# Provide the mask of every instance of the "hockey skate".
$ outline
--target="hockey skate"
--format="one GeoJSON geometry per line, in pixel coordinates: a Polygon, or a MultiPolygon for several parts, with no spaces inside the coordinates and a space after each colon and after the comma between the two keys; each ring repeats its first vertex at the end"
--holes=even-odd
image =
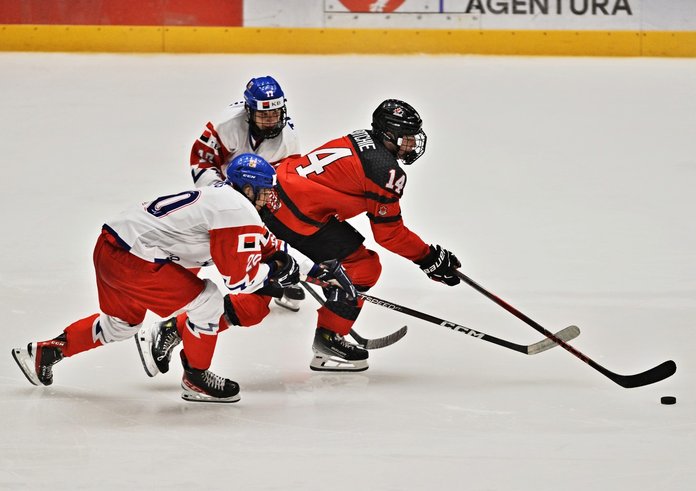
{"type": "Polygon", "coordinates": [[[273,299],[277,305],[278,305],[294,312],[300,311],[300,302],[305,299],[305,293],[302,287],[298,285],[288,287],[284,288],[282,297],[273,299]]]}
{"type": "Polygon", "coordinates": [[[183,350],[180,352],[182,364],[184,368],[184,373],[181,384],[183,390],[181,395],[182,399],[192,402],[206,402],[233,403],[240,400],[239,391],[239,385],[235,382],[217,375],[208,370],[200,370],[190,367],[183,350]]]}
{"type": "Polygon", "coordinates": [[[53,377],[52,366],[64,358],[62,349],[65,345],[65,341],[58,339],[54,339],[49,341],[29,343],[26,349],[22,348],[13,348],[12,353],[13,357],[20,368],[30,383],[37,386],[41,385],[48,386],[53,383],[53,377]]]}
{"type": "Polygon", "coordinates": [[[168,371],[173,349],[182,341],[177,331],[176,324],[176,318],[173,317],[164,321],[155,323],[149,326],[143,326],[135,336],[137,346],[144,369],[148,376],[153,377],[159,373],[167,373],[168,371]]]}
{"type": "Polygon", "coordinates": [[[353,372],[368,370],[368,354],[367,350],[346,341],[343,336],[324,328],[319,327],[316,331],[312,349],[313,349],[314,355],[310,365],[311,369],[317,371],[336,371],[353,372]]]}

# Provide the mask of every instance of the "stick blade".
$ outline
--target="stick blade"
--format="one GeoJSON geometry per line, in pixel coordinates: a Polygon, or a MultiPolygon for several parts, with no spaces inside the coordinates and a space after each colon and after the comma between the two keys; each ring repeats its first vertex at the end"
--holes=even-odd
{"type": "Polygon", "coordinates": [[[388,335],[381,338],[369,339],[365,339],[364,348],[369,350],[383,348],[391,345],[397,342],[405,336],[407,332],[407,326],[403,326],[403,327],[396,331],[388,335]]]}
{"type": "Polygon", "coordinates": [[[642,373],[631,375],[621,375],[610,372],[606,374],[610,379],[625,388],[634,388],[649,385],[663,380],[673,375],[676,371],[676,362],[669,360],[642,373]]]}
{"type": "MultiPolygon", "coordinates": [[[[527,351],[527,355],[534,355],[555,347],[559,345],[556,342],[549,338],[543,340],[528,346],[527,351]]],[[[554,336],[564,342],[569,341],[578,337],[580,333],[580,329],[576,325],[571,325],[555,333],[554,336]]]]}

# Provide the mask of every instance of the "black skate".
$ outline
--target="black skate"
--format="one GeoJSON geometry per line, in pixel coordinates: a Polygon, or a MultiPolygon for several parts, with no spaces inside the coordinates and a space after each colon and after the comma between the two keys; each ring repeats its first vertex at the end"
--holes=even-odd
{"type": "Polygon", "coordinates": [[[184,373],[181,384],[183,390],[181,397],[185,400],[193,402],[209,402],[232,403],[236,402],[240,400],[239,392],[240,388],[236,382],[224,378],[213,373],[208,370],[200,370],[190,367],[183,350],[180,352],[182,364],[184,368],[184,373]]]}
{"type": "Polygon", "coordinates": [[[48,386],[53,383],[53,377],[52,366],[64,358],[62,349],[65,345],[65,340],[59,338],[47,341],[31,343],[28,344],[26,349],[20,348],[13,348],[12,353],[13,357],[20,368],[26,377],[32,384],[37,386],[41,385],[48,386]]]}
{"type": "Polygon", "coordinates": [[[294,312],[300,311],[300,302],[305,299],[305,293],[302,287],[298,285],[292,285],[294,286],[287,287],[283,289],[283,296],[280,298],[275,298],[274,301],[278,305],[294,312]]]}
{"type": "Polygon", "coordinates": [[[135,336],[137,346],[143,366],[148,376],[153,377],[158,373],[167,373],[168,371],[173,349],[182,341],[177,331],[176,324],[176,318],[173,317],[162,322],[155,323],[148,327],[143,326],[135,336]]]}
{"type": "Polygon", "coordinates": [[[367,350],[346,341],[343,336],[324,328],[319,327],[316,331],[313,346],[314,356],[310,364],[311,369],[317,371],[363,371],[368,369],[368,354],[367,350]]]}

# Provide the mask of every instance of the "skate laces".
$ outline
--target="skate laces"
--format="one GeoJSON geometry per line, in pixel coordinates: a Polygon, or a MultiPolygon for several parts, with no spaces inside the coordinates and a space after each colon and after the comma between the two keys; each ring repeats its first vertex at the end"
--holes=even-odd
{"type": "Polygon", "coordinates": [[[345,337],[336,333],[334,335],[333,341],[338,344],[342,347],[347,350],[352,350],[356,348],[356,346],[351,343],[344,338],[345,337]]]}
{"type": "Polygon", "coordinates": [[[160,361],[165,358],[171,358],[171,351],[181,340],[175,326],[166,325],[159,331],[159,338],[156,344],[156,348],[158,352],[157,360],[160,361]]]}
{"type": "Polygon", "coordinates": [[[224,377],[217,375],[207,370],[202,372],[202,377],[204,381],[208,386],[220,391],[222,391],[224,388],[226,380],[224,377]]]}

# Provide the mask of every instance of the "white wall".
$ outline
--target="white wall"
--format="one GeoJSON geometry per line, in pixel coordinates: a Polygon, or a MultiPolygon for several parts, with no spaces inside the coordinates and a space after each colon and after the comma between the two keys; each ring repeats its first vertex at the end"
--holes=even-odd
{"type": "Polygon", "coordinates": [[[353,0],[352,4],[369,4],[376,10],[371,13],[354,13],[345,6],[351,4],[351,0],[245,0],[245,26],[283,27],[399,28],[486,29],[529,29],[689,31],[696,30],[696,0],[427,0],[381,1],[353,0]]]}

